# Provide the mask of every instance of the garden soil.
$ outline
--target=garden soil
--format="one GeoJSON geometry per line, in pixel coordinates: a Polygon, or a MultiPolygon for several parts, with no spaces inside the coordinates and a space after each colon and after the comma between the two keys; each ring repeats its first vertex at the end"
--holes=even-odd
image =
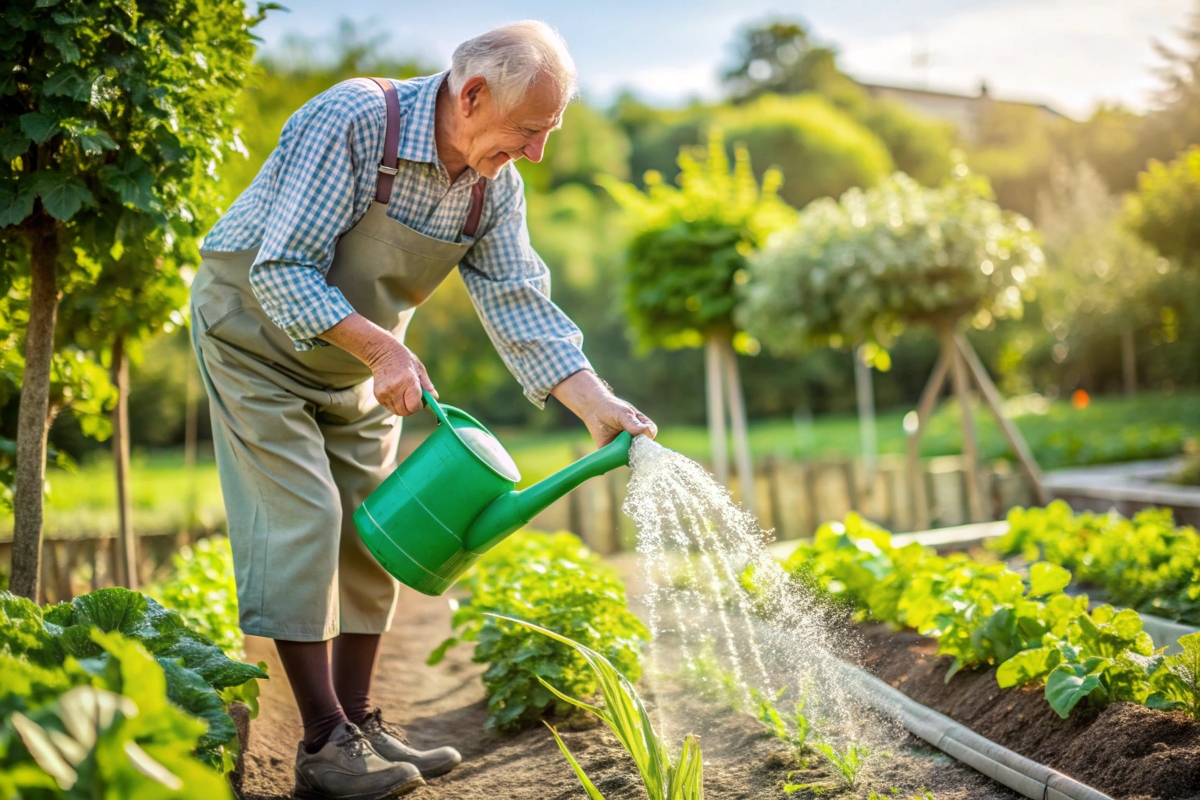
{"type": "MultiPolygon", "coordinates": [[[[539,726],[509,736],[482,729],[487,714],[480,676],[485,666],[471,663],[471,645],[455,647],[435,669],[423,664],[430,651],[449,634],[450,609],[445,598],[432,598],[404,589],[392,631],[385,638],[373,695],[386,717],[404,726],[416,748],[452,743],[463,752],[463,765],[408,796],[418,800],[575,800],[586,795],[547,729],[539,726]]],[[[911,737],[898,739],[893,752],[875,754],[853,791],[840,786],[828,765],[816,756],[799,765],[749,717],[701,705],[692,694],[667,684],[655,695],[645,678],[639,686],[648,705],[664,702],[702,727],[706,796],[714,800],[778,800],[790,773],[792,783],[816,785],[822,798],[860,798],[872,790],[891,796],[891,787],[904,789],[902,798],[924,786],[940,800],[1011,800],[1018,796],[911,737]]],[[[292,767],[301,730],[299,716],[271,642],[251,637],[246,641],[249,661],[266,660],[273,679],[263,685],[260,716],[251,723],[241,794],[245,799],[274,800],[290,797],[294,785],[292,767]]],[[[632,763],[609,730],[599,725],[569,730],[563,725],[562,737],[607,800],[633,800],[646,797],[632,763]]],[[[787,796],[804,799],[816,796],[810,789],[787,796]]]]}
{"type": "Polygon", "coordinates": [[[1165,713],[1128,703],[1118,703],[1100,711],[1086,708],[1086,700],[1067,721],[1060,719],[1047,703],[1042,686],[1001,690],[996,683],[995,670],[962,670],[948,684],[943,681],[952,659],[936,656],[936,641],[910,632],[893,633],[883,625],[863,627],[868,644],[863,666],[915,700],[952,717],[987,738],[1121,800],[1200,800],[1200,725],[1181,712],[1165,713]]]}

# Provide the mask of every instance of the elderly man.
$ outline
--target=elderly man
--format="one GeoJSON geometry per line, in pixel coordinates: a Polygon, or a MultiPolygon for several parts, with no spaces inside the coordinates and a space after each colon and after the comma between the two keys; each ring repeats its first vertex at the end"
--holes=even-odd
{"type": "Polygon", "coordinates": [[[495,29],[458,47],[448,73],[405,81],[357,78],[316,96],[291,117],[259,175],[206,237],[202,265],[192,288],[193,341],[211,402],[215,446],[234,556],[241,626],[246,633],[274,639],[305,726],[296,761],[297,796],[380,798],[401,794],[454,767],[461,758],[451,746],[418,752],[371,705],[368,694],[383,632],[389,629],[398,585],[369,555],[352,525],[351,512],[396,464],[400,419],[422,409],[422,391],[435,388],[417,356],[402,343],[413,309],[428,297],[456,264],[492,342],[533,403],[541,407],[552,394],[582,419],[598,446],[622,431],[655,436],[651,420],[614,395],[589,367],[576,326],[550,300],[548,270],[529,244],[521,178],[511,162],[523,157],[537,162],[575,89],[574,65],[559,35],[541,22],[523,22],[495,29]]]}

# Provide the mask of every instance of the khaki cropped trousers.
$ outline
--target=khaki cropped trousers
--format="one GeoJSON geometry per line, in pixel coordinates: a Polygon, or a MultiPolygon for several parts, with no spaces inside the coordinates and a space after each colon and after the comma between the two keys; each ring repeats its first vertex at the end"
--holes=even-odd
{"type": "Polygon", "coordinates": [[[322,641],[342,633],[380,633],[389,628],[397,596],[397,583],[368,553],[351,520],[354,509],[391,471],[396,464],[401,421],[375,401],[370,380],[344,390],[326,390],[302,383],[256,358],[205,335],[196,324],[193,335],[201,374],[209,395],[214,442],[235,565],[241,628],[248,634],[292,641],[322,641]]]}

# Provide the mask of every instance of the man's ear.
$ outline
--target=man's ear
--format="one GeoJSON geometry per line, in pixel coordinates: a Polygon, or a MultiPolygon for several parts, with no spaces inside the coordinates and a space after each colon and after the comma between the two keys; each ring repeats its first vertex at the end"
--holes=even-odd
{"type": "Polygon", "coordinates": [[[480,76],[475,76],[466,81],[460,93],[459,103],[461,112],[468,117],[478,110],[487,92],[486,80],[480,76]]]}

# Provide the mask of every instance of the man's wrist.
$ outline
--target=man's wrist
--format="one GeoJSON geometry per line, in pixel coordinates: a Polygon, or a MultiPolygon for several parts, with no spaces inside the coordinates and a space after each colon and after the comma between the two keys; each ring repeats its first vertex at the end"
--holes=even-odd
{"type": "Polygon", "coordinates": [[[582,369],[565,378],[551,390],[551,394],[579,417],[584,418],[601,402],[613,394],[611,387],[593,371],[589,369],[582,369]]]}

